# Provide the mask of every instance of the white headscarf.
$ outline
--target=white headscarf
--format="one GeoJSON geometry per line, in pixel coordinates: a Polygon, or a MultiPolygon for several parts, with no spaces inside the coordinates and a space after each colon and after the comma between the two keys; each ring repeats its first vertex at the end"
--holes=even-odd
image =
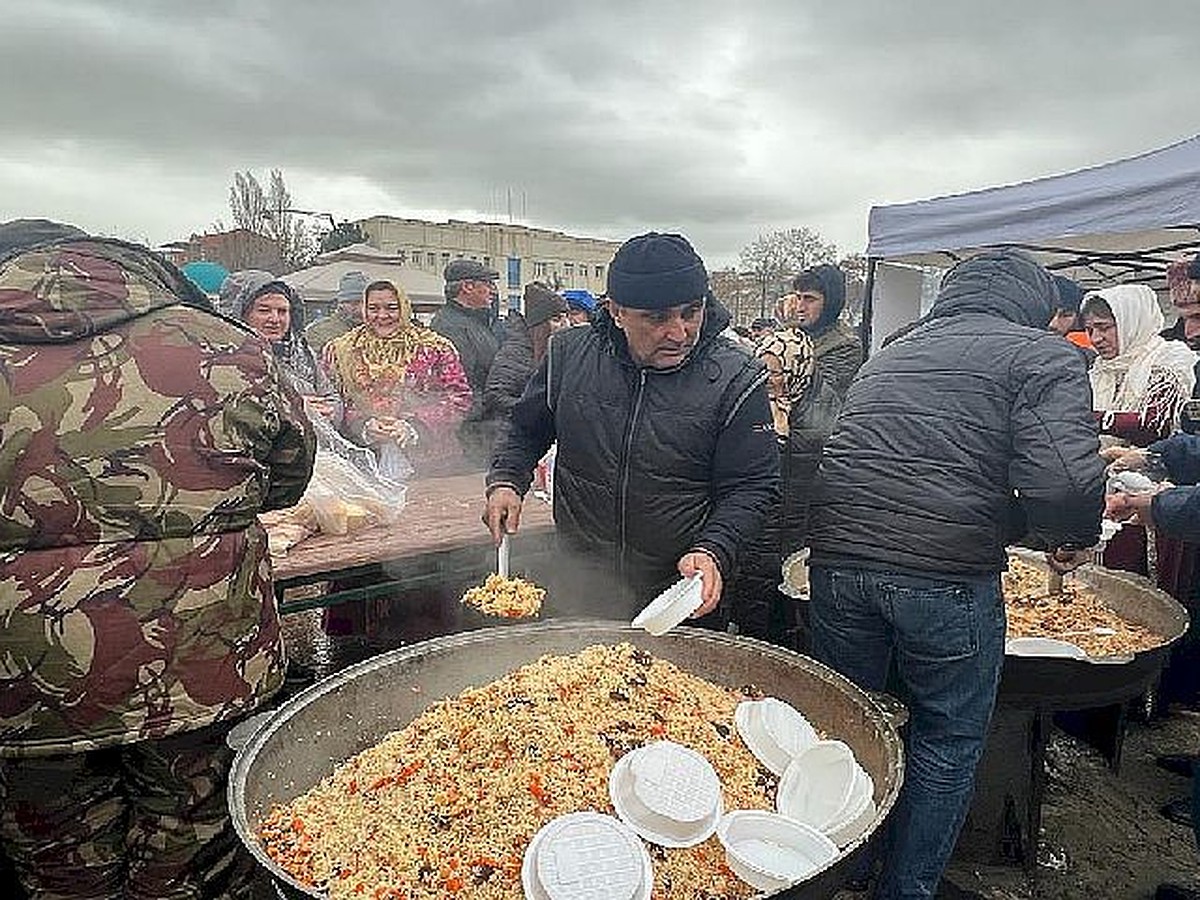
{"type": "Polygon", "coordinates": [[[1120,285],[1088,294],[1083,303],[1095,296],[1103,299],[1112,311],[1116,323],[1119,354],[1112,359],[1097,358],[1089,372],[1095,409],[1109,413],[1134,412],[1140,413],[1143,426],[1168,431],[1175,427],[1184,402],[1190,398],[1195,385],[1195,367],[1198,356],[1181,342],[1164,340],[1159,334],[1165,325],[1155,292],[1146,285],[1120,285]]]}

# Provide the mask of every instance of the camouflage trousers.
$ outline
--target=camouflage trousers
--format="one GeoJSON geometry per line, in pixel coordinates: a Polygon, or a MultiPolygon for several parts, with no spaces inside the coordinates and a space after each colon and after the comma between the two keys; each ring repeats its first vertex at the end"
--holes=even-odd
{"type": "Polygon", "coordinates": [[[198,900],[202,898],[246,898],[254,868],[253,860],[240,846],[227,812],[225,790],[233,754],[224,742],[229,723],[176,736],[66,756],[0,759],[0,840],[30,900],[152,900],[198,900]]]}

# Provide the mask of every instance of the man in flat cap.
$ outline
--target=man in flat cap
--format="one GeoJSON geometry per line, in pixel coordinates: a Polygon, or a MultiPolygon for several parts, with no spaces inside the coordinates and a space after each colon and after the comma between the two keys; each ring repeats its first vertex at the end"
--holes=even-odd
{"type": "Polygon", "coordinates": [[[487,420],[483,400],[487,380],[495,357],[504,337],[504,329],[493,308],[498,272],[473,259],[458,259],[449,263],[444,271],[446,301],[431,320],[430,327],[454,343],[473,395],[473,403],[460,428],[460,441],[467,459],[481,467],[487,464],[498,427],[498,423],[487,420]]]}
{"type": "Polygon", "coordinates": [[[495,540],[516,529],[534,466],[556,439],[554,515],[560,548],[570,559],[556,559],[547,605],[556,612],[580,612],[624,620],[677,577],[703,573],[703,603],[696,616],[712,612],[747,540],[753,540],[778,495],[778,462],[762,365],[721,335],[731,316],[712,294],[704,264],[681,235],[651,233],[630,239],[618,251],[608,271],[609,308],[597,312],[591,325],[562,331],[551,337],[547,353],[512,412],[509,430],[497,448],[488,476],[485,520],[495,540]],[[553,578],[574,575],[573,588],[559,592],[553,578]],[[562,605],[576,601],[581,607],[567,611],[562,605]]]}
{"type": "Polygon", "coordinates": [[[481,395],[503,334],[498,325],[492,306],[498,272],[485,266],[476,260],[460,259],[451,262],[444,270],[446,303],[435,314],[430,324],[432,329],[447,338],[455,345],[473,393],[481,395]]]}

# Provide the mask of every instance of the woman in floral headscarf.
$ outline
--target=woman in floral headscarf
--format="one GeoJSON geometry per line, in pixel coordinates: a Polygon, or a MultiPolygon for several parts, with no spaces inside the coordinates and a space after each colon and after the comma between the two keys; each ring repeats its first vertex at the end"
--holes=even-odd
{"type": "Polygon", "coordinates": [[[832,383],[821,375],[812,337],[798,328],[787,328],[761,335],[755,351],[766,367],[773,422],[780,450],[782,496],[779,508],[770,516],[758,543],[744,551],[739,575],[731,589],[730,614],[740,633],[799,650],[805,649],[807,629],[797,602],[779,593],[782,560],[806,544],[810,500],[824,442],[831,432],[842,403],[832,383]]]}
{"type": "Polygon", "coordinates": [[[376,449],[384,475],[402,478],[409,476],[408,463],[420,477],[454,471],[462,461],[456,431],[471,403],[471,392],[456,351],[447,339],[413,322],[410,302],[405,293],[390,281],[377,281],[367,286],[363,301],[364,323],[331,342],[332,379],[347,405],[343,431],[349,438],[376,449]]]}

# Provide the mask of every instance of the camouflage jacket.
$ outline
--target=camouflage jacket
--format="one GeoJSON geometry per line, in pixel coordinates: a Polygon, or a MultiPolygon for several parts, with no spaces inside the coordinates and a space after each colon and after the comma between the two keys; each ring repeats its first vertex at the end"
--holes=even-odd
{"type": "Polygon", "coordinates": [[[297,502],[311,474],[314,441],[298,395],[287,385],[268,347],[250,332],[203,309],[181,304],[169,268],[145,251],[115,242],[79,240],[25,252],[0,262],[0,649],[0,756],[68,753],[192,730],[251,710],[280,687],[285,663],[265,537],[255,514],[297,502]]]}

